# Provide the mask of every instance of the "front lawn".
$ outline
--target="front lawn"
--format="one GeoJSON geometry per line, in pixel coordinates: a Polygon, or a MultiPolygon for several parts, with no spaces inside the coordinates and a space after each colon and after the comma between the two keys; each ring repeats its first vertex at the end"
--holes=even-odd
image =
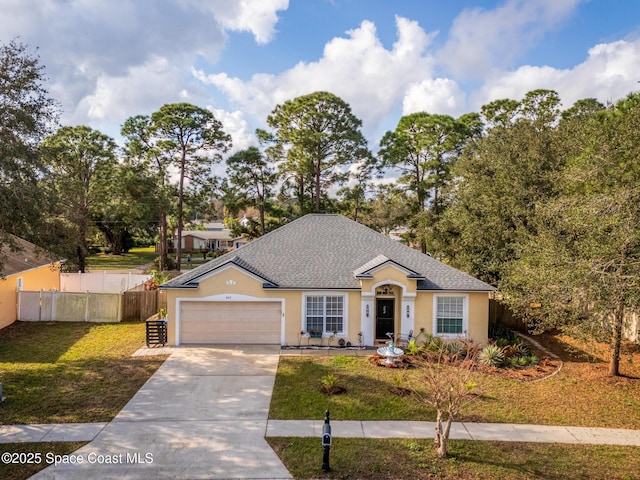
{"type": "Polygon", "coordinates": [[[132,353],[145,344],[145,323],[96,324],[91,323],[53,322],[41,323],[17,322],[0,331],[0,378],[7,401],[0,405],[0,424],[99,422],[110,421],[164,361],[165,357],[131,357],[132,353]]]}
{"type": "Polygon", "coordinates": [[[55,442],[47,443],[41,442],[39,443],[22,443],[0,444],[0,453],[18,454],[23,453],[29,455],[27,458],[33,463],[21,462],[19,457],[12,459],[18,462],[0,462],[0,478],[4,480],[21,480],[26,479],[50,465],[50,460],[56,456],[61,455],[68,455],[86,444],[86,442],[55,442]]]}
{"type": "Polygon", "coordinates": [[[538,479],[552,480],[619,479],[639,479],[637,468],[640,447],[489,442],[452,440],[449,445],[449,458],[443,459],[436,458],[432,440],[375,439],[335,438],[330,453],[331,473],[322,472],[322,449],[319,438],[273,438],[266,439],[296,479],[315,479],[319,478],[384,480],[389,479],[440,479],[444,480],[475,479],[525,480],[538,479]]]}
{"type": "Polygon", "coordinates": [[[158,255],[155,251],[154,247],[146,247],[144,248],[132,248],[126,253],[119,255],[107,254],[103,253],[92,255],[87,258],[87,270],[94,270],[132,269],[151,264],[158,255]]]}
{"type": "MultiPolygon", "coordinates": [[[[608,378],[605,352],[600,352],[594,357],[588,357],[583,347],[566,338],[543,338],[547,346],[554,349],[564,360],[564,366],[558,374],[542,381],[526,382],[476,372],[474,379],[478,386],[479,398],[463,411],[460,421],[587,426],[618,428],[640,428],[640,354],[636,353],[627,357],[622,367],[625,377],[608,378]]],[[[270,419],[323,419],[325,410],[330,409],[332,420],[435,420],[435,412],[421,404],[414,396],[399,397],[389,390],[395,385],[420,389],[419,369],[390,369],[371,365],[367,357],[312,357],[302,356],[281,357],[270,409],[270,419]],[[326,375],[338,376],[338,384],[347,388],[346,394],[327,396],[321,392],[321,378],[326,375]]]]}
{"type": "MultiPolygon", "coordinates": [[[[319,438],[273,438],[266,439],[296,479],[327,478],[363,478],[378,480],[394,478],[483,479],[640,479],[637,469],[640,447],[593,445],[578,445],[450,440],[447,459],[437,459],[432,440],[334,438],[331,450],[332,473],[322,473],[322,448],[319,438]]],[[[560,372],[542,381],[526,382],[485,373],[474,373],[480,396],[465,409],[458,421],[520,423],[628,428],[640,429],[640,353],[628,353],[622,368],[625,377],[611,378],[607,376],[606,349],[599,346],[592,350],[566,337],[547,336],[538,340],[563,359],[564,365],[560,372]]],[[[420,369],[391,369],[372,365],[366,352],[358,352],[360,356],[281,356],[271,404],[270,419],[323,419],[325,410],[330,409],[332,420],[435,420],[435,411],[419,403],[414,395],[398,396],[390,391],[399,386],[420,390],[420,369]],[[322,376],[336,375],[339,385],[347,388],[346,394],[327,396],[321,392],[322,376]]]]}

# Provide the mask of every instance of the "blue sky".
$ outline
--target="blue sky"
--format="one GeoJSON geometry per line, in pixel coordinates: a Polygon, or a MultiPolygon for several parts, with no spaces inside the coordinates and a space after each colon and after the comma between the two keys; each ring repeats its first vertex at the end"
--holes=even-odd
{"type": "Polygon", "coordinates": [[[402,115],[422,110],[459,116],[497,98],[519,98],[533,88],[557,89],[566,108],[580,98],[595,97],[604,102],[613,101],[638,88],[640,57],[640,2],[629,0],[182,0],[0,0],[0,42],[17,38],[36,49],[46,69],[49,90],[62,104],[64,125],[87,124],[117,138],[120,126],[128,116],[151,113],[165,103],[186,101],[212,109],[234,139],[234,151],[252,145],[254,128],[265,126],[266,117],[277,103],[317,90],[329,90],[347,101],[363,122],[363,129],[374,151],[384,131],[393,129],[402,115]]]}

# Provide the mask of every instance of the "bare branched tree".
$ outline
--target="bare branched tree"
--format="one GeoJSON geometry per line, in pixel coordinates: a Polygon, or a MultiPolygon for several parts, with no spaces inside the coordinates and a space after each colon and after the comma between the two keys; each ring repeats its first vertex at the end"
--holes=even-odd
{"type": "Polygon", "coordinates": [[[436,422],[434,443],[438,457],[446,458],[449,435],[452,423],[464,407],[475,400],[477,396],[475,391],[477,386],[471,379],[475,362],[474,358],[469,357],[459,360],[453,357],[443,348],[441,352],[422,362],[419,367],[421,371],[418,381],[419,388],[414,389],[415,396],[423,403],[436,409],[436,422]]]}

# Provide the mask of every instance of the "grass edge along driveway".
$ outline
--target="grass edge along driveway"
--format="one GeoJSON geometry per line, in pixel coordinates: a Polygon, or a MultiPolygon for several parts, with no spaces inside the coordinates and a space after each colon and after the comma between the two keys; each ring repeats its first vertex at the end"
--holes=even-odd
{"type": "MultiPolygon", "coordinates": [[[[636,464],[640,454],[640,447],[597,445],[577,445],[451,440],[448,459],[436,458],[432,440],[335,438],[331,453],[332,473],[321,472],[322,450],[319,438],[293,438],[271,437],[266,439],[295,478],[366,478],[373,480],[393,478],[486,479],[583,479],[592,478],[625,479],[640,478],[636,464]]],[[[545,346],[561,356],[565,364],[560,374],[540,382],[530,383],[483,375],[478,381],[482,396],[466,410],[461,420],[514,423],[530,423],[628,428],[640,428],[640,354],[631,351],[624,365],[625,378],[607,378],[606,348],[584,346],[567,337],[549,337],[540,339],[545,346]]],[[[371,366],[366,355],[355,357],[338,356],[330,357],[291,356],[281,357],[273,394],[270,419],[323,419],[325,409],[330,409],[333,420],[433,420],[436,414],[410,397],[397,397],[390,392],[390,387],[415,385],[414,373],[371,366]],[[323,375],[336,375],[339,384],[347,388],[347,393],[328,397],[319,391],[323,375]]]]}
{"type": "Polygon", "coordinates": [[[145,344],[145,323],[119,323],[109,324],[62,322],[16,322],[0,331],[0,380],[7,400],[0,406],[0,424],[69,423],[104,422],[111,421],[163,362],[167,356],[141,357],[131,357],[132,353],[145,344]]]}

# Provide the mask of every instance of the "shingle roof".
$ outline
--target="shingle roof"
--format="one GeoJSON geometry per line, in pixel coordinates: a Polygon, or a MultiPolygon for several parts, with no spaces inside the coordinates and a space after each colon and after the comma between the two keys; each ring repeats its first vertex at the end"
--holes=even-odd
{"type": "Polygon", "coordinates": [[[56,260],[50,255],[32,243],[28,241],[13,235],[9,235],[14,245],[18,249],[13,249],[8,245],[3,245],[0,251],[0,263],[2,263],[0,270],[0,276],[7,276],[16,274],[46,265],[53,264],[56,260]]]}
{"type": "Polygon", "coordinates": [[[421,277],[418,281],[418,290],[491,291],[493,287],[458,270],[404,245],[341,215],[309,214],[277,229],[234,251],[217,258],[163,284],[160,288],[185,288],[194,287],[202,277],[227,264],[233,263],[264,279],[267,287],[290,289],[360,289],[360,282],[355,276],[390,261],[414,272],[421,277]]]}

